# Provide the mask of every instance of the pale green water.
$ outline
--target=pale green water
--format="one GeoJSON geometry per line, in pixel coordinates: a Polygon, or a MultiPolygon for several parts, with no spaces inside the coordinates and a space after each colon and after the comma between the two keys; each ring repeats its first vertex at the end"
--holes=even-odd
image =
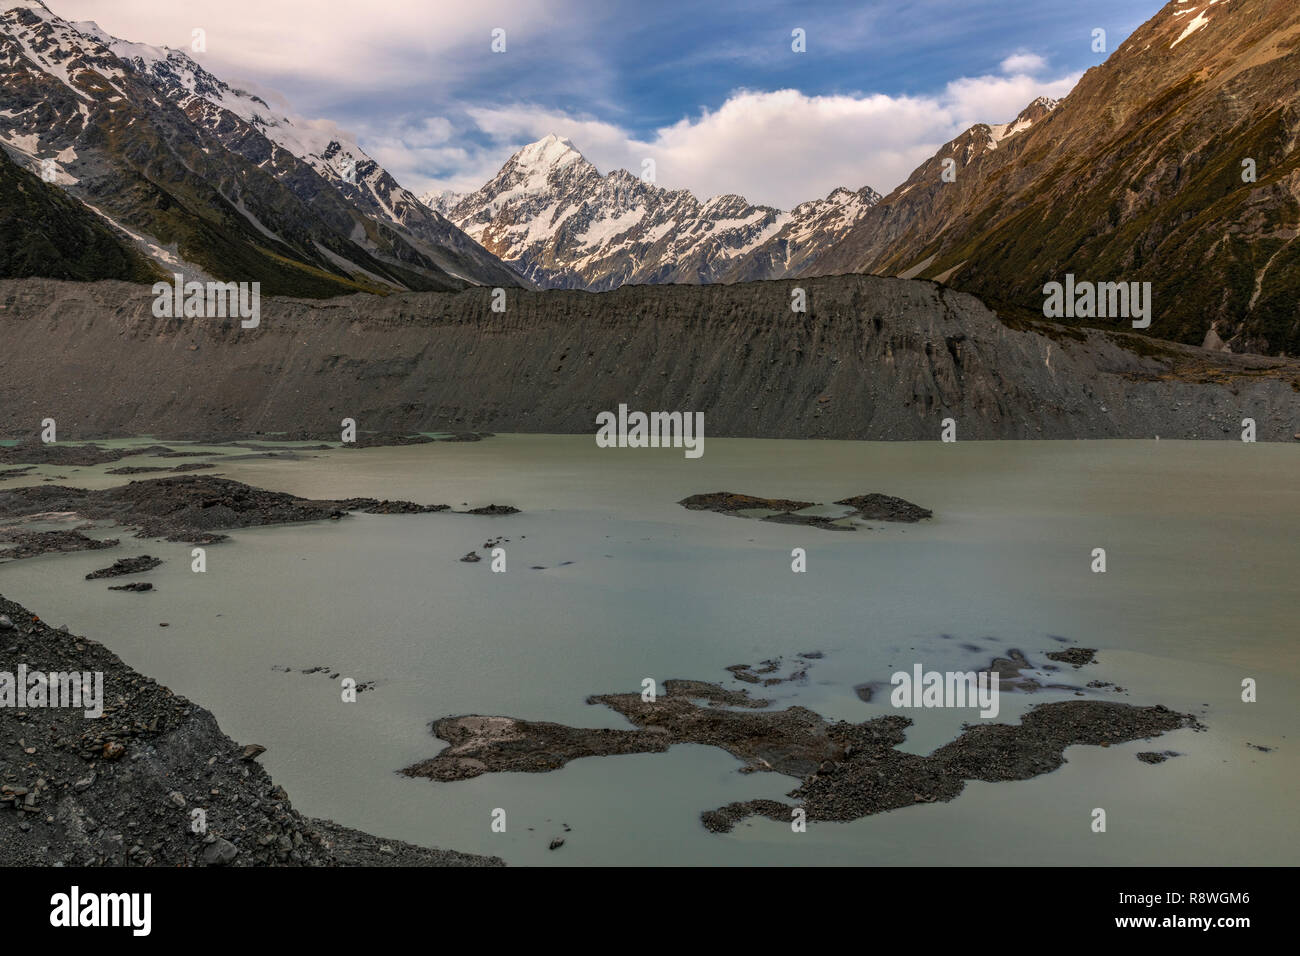
{"type": "MultiPolygon", "coordinates": [[[[1296,640],[1300,552],[1300,447],[1219,442],[856,443],[709,439],[701,460],[671,450],[598,449],[590,436],[504,436],[477,443],[312,453],[312,460],[224,462],[217,473],[263,487],[316,497],[372,496],[475,506],[495,501],[523,508],[519,516],[356,516],[340,522],[241,531],[208,550],[208,573],[190,573],[189,546],[124,538],[121,549],[0,564],[0,590],[48,619],[101,640],[134,666],[214,711],[228,735],[270,748],[261,760],[302,811],[395,838],[503,856],[512,863],[814,863],[1297,864],[1294,794],[1300,789],[1300,654],[1296,640]],[[616,714],[583,702],[590,693],[637,690],[643,677],[730,681],[724,666],[821,649],[807,685],[771,688],[764,695],[853,721],[893,711],[885,694],[866,705],[851,688],[920,661],[928,669],[970,669],[1015,646],[1036,662],[1061,646],[1050,634],[1100,649],[1098,666],[1055,675],[1069,684],[1101,677],[1130,691],[1113,699],[1196,712],[1211,728],[1106,748],[1072,747],[1061,770],[1021,783],[969,784],[959,799],[791,833],[789,826],[759,819],[723,837],[703,830],[698,813],[738,799],[783,796],[796,781],[773,774],[737,774],[738,761],[720,750],[688,745],[664,754],[581,760],[550,774],[487,775],[454,785],[402,778],[395,771],[442,748],[426,724],[443,715],[484,712],[594,726],[627,726],[616,714]],[[722,490],[823,501],[879,490],[935,509],[933,522],[845,534],[690,512],[674,503],[688,494],[722,490]],[[150,595],[118,594],[82,576],[120,556],[147,552],[166,558],[150,595]],[[379,686],[345,705],[328,677],[295,672],[319,664],[379,686]],[[508,573],[456,560],[498,534],[507,537],[508,573]],[[1154,767],[1133,757],[1151,748],[1184,754],[1154,767]],[[808,549],[809,573],[790,573],[791,548],[808,549]],[[1240,702],[1242,677],[1258,679],[1259,703],[1240,702]],[[1107,548],[1108,573],[1090,573],[1092,548],[1107,548]],[[1107,809],[1108,833],[1090,832],[1091,808],[1107,809]],[[507,809],[508,833],[490,832],[490,813],[507,809]]],[[[925,753],[954,736],[971,711],[917,711],[907,747],[925,753]]],[[[176,464],[136,458],[96,468],[41,470],[99,487],[123,480],[102,473],[121,464],[176,464]]],[[[1072,694],[1002,695],[1000,721],[1015,721],[1027,706],[1072,694]]]]}

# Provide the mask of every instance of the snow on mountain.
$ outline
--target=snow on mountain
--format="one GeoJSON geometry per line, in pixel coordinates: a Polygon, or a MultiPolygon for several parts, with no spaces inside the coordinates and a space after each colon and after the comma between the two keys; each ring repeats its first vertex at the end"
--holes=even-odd
{"type": "Polygon", "coordinates": [[[982,124],[975,129],[988,129],[988,149],[996,149],[1001,142],[1010,137],[1026,131],[1059,105],[1059,101],[1048,97],[1039,97],[1023,110],[1011,123],[1001,124],[982,124]]]}
{"type": "Polygon", "coordinates": [[[423,200],[532,281],[546,287],[602,290],[638,283],[700,283],[783,276],[792,264],[792,251],[809,248],[846,230],[880,197],[871,190],[836,189],[825,199],[806,203],[789,212],[752,204],[739,195],[718,195],[702,203],[686,190],[669,190],[619,169],[602,176],[571,141],[552,134],[517,151],[489,183],[469,194],[428,194],[423,200]]]}
{"type": "Polygon", "coordinates": [[[718,278],[722,281],[747,281],[780,278],[792,275],[814,256],[834,244],[851,230],[882,197],[867,185],[856,192],[843,187],[835,188],[827,197],[802,203],[781,217],[780,227],[762,242],[749,249],[718,278]]]}
{"type": "MultiPolygon", "coordinates": [[[[116,38],[93,22],[70,23],[56,16],[40,0],[0,0],[0,74],[6,79],[2,106],[24,107],[0,111],[0,142],[23,155],[49,157],[52,144],[82,137],[91,125],[113,126],[114,112],[103,107],[126,102],[136,111],[165,103],[180,110],[192,125],[215,141],[201,147],[206,157],[219,157],[223,148],[275,176],[304,203],[320,205],[319,215],[351,242],[368,235],[361,245],[391,258],[401,268],[431,269],[465,281],[512,285],[519,280],[489,254],[398,183],[349,136],[327,121],[306,120],[276,111],[265,100],[216,77],[185,52],[116,38]],[[383,224],[387,234],[374,238],[373,231],[344,221],[320,195],[325,183],[351,207],[383,224]],[[41,96],[32,68],[60,82],[67,114],[52,118],[48,96],[41,96]],[[317,175],[304,177],[302,163],[317,175]]],[[[280,241],[285,237],[265,228],[237,195],[226,198],[257,229],[280,241]]],[[[337,267],[337,248],[330,254],[313,252],[337,267]]],[[[350,254],[348,271],[366,272],[350,254]]],[[[145,122],[164,122],[151,114],[145,122]]],[[[145,117],[133,115],[127,125],[145,117]]]]}
{"type": "Polygon", "coordinates": [[[419,202],[445,217],[450,209],[462,199],[465,194],[455,192],[451,190],[443,190],[430,192],[418,197],[419,202]]]}
{"type": "Polygon", "coordinates": [[[1192,35],[1209,24],[1210,20],[1208,15],[1212,7],[1221,2],[1225,4],[1231,0],[1178,0],[1178,5],[1184,8],[1173,12],[1173,17],[1182,17],[1194,14],[1183,31],[1170,46],[1171,50],[1192,35]]]}
{"type": "Polygon", "coordinates": [[[425,204],[398,183],[346,133],[329,120],[309,120],[276,112],[264,99],[250,92],[232,87],[212,74],[184,52],[120,40],[104,32],[93,22],[74,24],[75,28],[102,41],[116,56],[129,61],[163,88],[187,111],[194,100],[201,100],[206,124],[215,131],[221,127],[221,110],[229,111],[244,120],[277,145],[312,166],[316,172],[370,212],[414,230],[435,242],[459,246],[463,252],[471,249],[457,237],[436,209],[430,218],[425,204]]]}
{"type": "Polygon", "coordinates": [[[138,71],[150,78],[185,109],[189,98],[202,99],[207,107],[229,111],[253,126],[270,140],[311,165],[321,174],[333,180],[346,179],[348,167],[373,162],[354,141],[329,121],[310,121],[276,113],[263,99],[247,91],[233,87],[212,74],[186,53],[168,48],[121,40],[108,34],[92,21],[71,24],[78,33],[97,40],[116,56],[131,63],[138,71]]]}

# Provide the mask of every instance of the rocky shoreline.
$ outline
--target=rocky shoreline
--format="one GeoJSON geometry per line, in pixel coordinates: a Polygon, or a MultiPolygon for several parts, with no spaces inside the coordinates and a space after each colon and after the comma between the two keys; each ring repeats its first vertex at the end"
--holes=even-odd
{"type": "Polygon", "coordinates": [[[423,847],[378,837],[299,813],[256,760],[261,747],[240,745],[222,733],[213,714],[135,671],[96,641],[53,628],[22,606],[0,596],[0,644],[6,668],[24,665],[29,673],[101,672],[103,676],[104,715],[88,719],[80,709],[0,706],[0,866],[100,865],[159,866],[503,866],[501,859],[423,847]],[[202,811],[204,826],[196,833],[196,811],[202,811]]]}
{"type": "Polygon", "coordinates": [[[0,544],[8,547],[0,547],[0,560],[13,560],[34,557],[51,553],[64,553],[112,548],[120,543],[119,539],[92,539],[79,530],[53,531],[25,531],[16,527],[1,527],[0,532],[0,544]]]}
{"type": "MultiPolygon", "coordinates": [[[[502,716],[466,715],[443,718],[430,724],[433,735],[449,743],[440,754],[402,769],[403,775],[455,782],[492,772],[548,772],[582,757],[663,752],[675,744],[692,743],[722,748],[742,761],[740,773],[777,772],[801,779],[789,795],[795,803],[766,800],[741,801],[701,813],[702,824],[712,832],[727,832],[744,819],[758,815],[789,823],[796,808],[804,810],[808,821],[846,821],[911,805],[955,799],[970,779],[990,782],[1028,779],[1061,767],[1067,747],[1082,744],[1103,746],[1154,737],[1179,728],[1204,729],[1196,717],[1164,708],[1094,700],[1050,702],[1033,707],[1018,724],[968,723],[957,738],[926,756],[899,751],[912,720],[897,713],[858,722],[829,721],[801,705],[769,711],[770,701],[700,680],[668,680],[655,700],[645,700],[640,692],[588,697],[588,704],[601,704],[624,716],[635,729],[583,728],[502,716]]],[[[741,680],[752,683],[780,666],[774,659],[752,671],[746,664],[728,668],[741,680]]],[[[1024,658],[1008,663],[1017,671],[1024,658]]]]}
{"type": "Polygon", "coordinates": [[[29,518],[52,513],[71,513],[92,521],[111,521],[136,530],[136,537],[152,537],[197,544],[215,543],[226,538],[222,531],[265,525],[341,518],[351,511],[372,514],[407,514],[445,512],[483,515],[505,515],[518,512],[511,506],[492,504],[458,513],[445,504],[423,505],[410,502],[363,498],[316,500],[260,489],[229,479],[205,475],[188,475],[137,481],[105,489],[83,489],[60,485],[40,485],[0,489],[0,520],[29,518]]]}
{"type": "MultiPolygon", "coordinates": [[[[222,733],[213,714],[138,673],[97,642],[49,625],[26,608],[0,595],[0,865],[498,866],[502,860],[389,840],[300,814],[256,761],[261,745],[240,746],[222,733]],[[84,710],[19,699],[16,689],[20,674],[102,675],[103,714],[92,718],[84,710]],[[196,810],[204,823],[196,829],[196,810]]],[[[84,523],[75,530],[35,531],[21,527],[21,522],[75,519],[111,522],[142,536],[207,544],[225,539],[224,530],[273,524],[343,518],[349,511],[392,516],[453,511],[449,506],[363,498],[316,500],[260,489],[216,476],[187,474],[128,483],[100,490],[46,484],[0,489],[0,519],[17,523],[0,528],[0,559],[116,547],[118,539],[97,540],[82,533],[96,526],[84,523]]],[[[83,466],[115,461],[133,454],[190,457],[160,446],[123,452],[94,445],[30,445],[0,449],[0,460],[83,466]]],[[[89,580],[127,577],[152,570],[162,560],[145,555],[121,559],[84,577],[89,580]]],[[[491,504],[460,513],[507,515],[518,509],[491,504]]],[[[147,581],[110,586],[127,592],[153,590],[147,581]]]]}
{"type": "MultiPolygon", "coordinates": [[[[47,442],[20,438],[15,445],[0,445],[0,465],[20,465],[24,467],[0,470],[0,478],[18,476],[40,465],[82,467],[114,462],[130,457],[186,458],[203,457],[220,457],[221,453],[189,449],[177,450],[164,443],[111,449],[95,441],[81,439],[47,442]]],[[[320,451],[338,448],[363,448],[390,447],[439,442],[471,442],[493,437],[489,432],[458,432],[441,437],[395,432],[359,432],[354,442],[340,443],[340,432],[298,430],[290,433],[265,433],[191,432],[178,434],[171,441],[178,443],[191,443],[214,447],[267,451],[266,443],[284,444],[319,443],[293,449],[297,451],[320,451]]],[[[182,472],[215,467],[211,464],[197,463],[167,467],[126,467],[109,471],[108,474],[130,474],[160,471],[182,472]]]]}

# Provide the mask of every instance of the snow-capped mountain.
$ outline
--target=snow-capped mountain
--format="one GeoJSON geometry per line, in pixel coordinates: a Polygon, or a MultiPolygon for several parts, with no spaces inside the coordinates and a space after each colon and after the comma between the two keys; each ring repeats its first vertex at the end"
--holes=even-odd
{"type": "Polygon", "coordinates": [[[457,193],[451,190],[441,190],[427,193],[419,198],[420,202],[444,216],[466,195],[462,193],[457,193]]]}
{"type": "Polygon", "coordinates": [[[735,260],[731,267],[720,274],[721,281],[744,281],[781,278],[793,274],[814,256],[832,246],[851,230],[882,197],[871,187],[865,186],[855,192],[844,187],[835,188],[827,197],[802,203],[786,214],[782,226],[776,233],[735,260]]]}
{"type": "Polygon", "coordinates": [[[625,284],[702,283],[783,276],[803,262],[813,249],[844,234],[879,197],[873,190],[836,189],[827,198],[803,204],[791,212],[751,204],[739,195],[721,195],[702,202],[687,190],[668,190],[620,169],[602,175],[569,140],[551,134],[514,154],[489,183],[469,194],[438,193],[423,197],[424,202],[444,215],[499,258],[542,287],[608,290],[625,284]]]}
{"type": "Polygon", "coordinates": [[[68,23],[37,0],[0,0],[0,146],[38,172],[54,160],[56,181],[167,270],[261,282],[275,292],[325,294],[359,289],[458,288],[470,284],[517,285],[519,277],[400,185],[350,138],[328,123],[307,121],[276,112],[261,98],[226,84],[185,52],[119,40],[91,22],[68,23]]]}

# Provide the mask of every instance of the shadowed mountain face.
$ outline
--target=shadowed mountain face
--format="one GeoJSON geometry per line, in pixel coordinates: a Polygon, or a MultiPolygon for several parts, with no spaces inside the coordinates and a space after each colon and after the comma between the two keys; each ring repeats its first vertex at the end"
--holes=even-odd
{"type": "Polygon", "coordinates": [[[516,152],[489,183],[469,194],[429,194],[423,199],[506,262],[543,288],[568,288],[604,291],[628,284],[705,283],[784,277],[846,233],[880,197],[872,188],[834,190],[825,198],[804,203],[789,212],[751,204],[739,195],[721,195],[702,202],[686,190],[667,190],[621,169],[602,176],[569,140],[551,135],[516,152]]]}
{"type": "Polygon", "coordinates": [[[1292,0],[1173,0],[1136,32],[1102,65],[1089,71],[1055,110],[1035,103],[1039,115],[1027,129],[998,140],[995,128],[977,126],[944,148],[859,221],[843,240],[816,256],[800,273],[808,276],[861,271],[931,277],[982,296],[1005,312],[1042,315],[1044,285],[1072,272],[1080,281],[1152,282],[1155,297],[1151,336],[1195,344],[1224,342],[1235,351],[1300,353],[1300,167],[1300,5],[1292,0]],[[945,158],[955,160],[955,182],[941,178],[945,158]]]}
{"type": "Polygon", "coordinates": [[[15,164],[4,151],[0,149],[0,275],[20,278],[40,276],[74,280],[121,279],[140,282],[153,280],[161,275],[150,261],[122,241],[106,223],[59,187],[47,183],[15,164]]]}
{"type": "MultiPolygon", "coordinates": [[[[166,271],[230,281],[261,281],[264,294],[325,296],[361,290],[456,290],[470,285],[517,286],[520,278],[452,225],[419,202],[346,137],[274,113],[263,100],[225,84],[184,53],[116,40],[91,23],[69,24],[36,0],[0,0],[0,144],[14,160],[53,181],[166,271]]],[[[12,187],[5,185],[5,202],[13,202],[12,187]]]]}

